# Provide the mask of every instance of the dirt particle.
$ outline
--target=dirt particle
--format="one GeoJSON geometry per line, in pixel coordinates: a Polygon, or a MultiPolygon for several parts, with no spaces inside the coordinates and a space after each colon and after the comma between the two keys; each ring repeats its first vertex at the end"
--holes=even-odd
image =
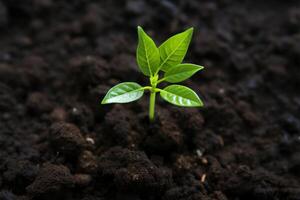
{"type": "Polygon", "coordinates": [[[74,183],[73,177],[70,172],[70,170],[66,167],[62,165],[56,165],[48,163],[47,163],[42,166],[42,167],[39,172],[38,175],[33,183],[27,187],[27,189],[28,193],[34,196],[38,196],[46,194],[50,194],[50,192],[54,192],[55,193],[63,191],[64,189],[73,187],[74,183]]]}
{"type": "Polygon", "coordinates": [[[203,174],[201,177],[201,182],[204,183],[206,179],[206,174],[203,174]]]}
{"type": "Polygon", "coordinates": [[[198,149],[202,151],[202,153],[209,152],[219,149],[224,145],[224,141],[223,141],[222,137],[214,133],[212,130],[207,129],[196,135],[195,136],[193,142],[197,148],[198,149]]]}
{"type": "Polygon", "coordinates": [[[67,117],[67,113],[65,109],[61,107],[56,107],[58,108],[54,108],[50,115],[51,120],[55,122],[62,122],[66,121],[67,117]]]}
{"type": "Polygon", "coordinates": [[[35,114],[41,114],[45,112],[49,112],[52,108],[52,105],[48,98],[45,94],[37,92],[33,93],[32,93],[28,96],[26,104],[29,111],[35,114]]]}
{"type": "Polygon", "coordinates": [[[208,164],[208,160],[206,158],[202,158],[201,161],[204,165],[208,164]]]}
{"type": "Polygon", "coordinates": [[[157,116],[157,121],[153,124],[154,125],[149,127],[149,133],[146,138],[143,144],[146,150],[152,153],[156,153],[167,154],[171,152],[171,151],[175,151],[179,149],[183,143],[183,136],[181,130],[175,120],[171,117],[171,113],[166,110],[161,108],[160,111],[157,116]]]}
{"type": "Polygon", "coordinates": [[[95,144],[95,140],[94,139],[90,137],[86,137],[86,141],[91,144],[94,145],[95,144]]]}
{"type": "Polygon", "coordinates": [[[213,200],[216,200],[214,199],[219,200],[227,200],[227,197],[224,195],[226,194],[224,194],[220,191],[216,191],[211,195],[210,195],[213,200]]]}
{"type": "Polygon", "coordinates": [[[169,170],[163,168],[159,168],[154,165],[143,152],[137,151],[132,151],[127,149],[123,149],[119,147],[115,147],[110,149],[101,156],[98,163],[99,168],[98,169],[101,176],[111,179],[117,187],[122,190],[132,190],[137,191],[140,193],[146,192],[147,193],[151,191],[159,193],[163,191],[168,187],[169,187],[172,181],[171,174],[169,170]]]}
{"type": "Polygon", "coordinates": [[[108,139],[112,140],[118,145],[129,147],[132,147],[133,144],[138,142],[142,139],[145,132],[138,121],[137,117],[134,116],[131,111],[130,111],[126,109],[121,105],[116,105],[106,114],[105,119],[106,127],[105,132],[109,133],[109,135],[105,135],[108,139]]]}
{"type": "Polygon", "coordinates": [[[73,176],[74,182],[75,184],[82,187],[86,187],[87,186],[91,183],[92,179],[91,175],[87,174],[76,174],[73,176]]]}
{"type": "Polygon", "coordinates": [[[69,155],[73,155],[73,156],[80,152],[83,147],[85,146],[85,141],[83,136],[82,136],[80,131],[78,127],[73,124],[61,122],[58,122],[53,124],[50,128],[49,132],[49,136],[50,142],[53,148],[58,151],[69,155]]]}
{"type": "Polygon", "coordinates": [[[90,108],[87,106],[86,105],[77,103],[78,104],[74,104],[72,108],[69,110],[68,115],[70,119],[70,123],[71,122],[78,125],[81,129],[88,130],[88,129],[94,122],[94,115],[90,108]]]}
{"type": "Polygon", "coordinates": [[[196,152],[197,155],[200,159],[203,155],[203,152],[199,149],[197,149],[196,152]]]}
{"type": "Polygon", "coordinates": [[[198,134],[200,134],[200,132],[203,128],[205,121],[203,116],[199,113],[194,113],[196,114],[192,116],[194,117],[190,117],[187,122],[186,127],[190,129],[193,133],[198,134]]]}
{"type": "Polygon", "coordinates": [[[88,151],[83,151],[79,156],[78,161],[79,171],[85,173],[91,174],[96,172],[98,166],[96,156],[94,156],[92,152],[88,151]]]}
{"type": "Polygon", "coordinates": [[[192,170],[196,165],[197,167],[197,161],[196,157],[192,156],[187,156],[181,155],[177,157],[174,166],[177,171],[187,171],[192,170]]]}
{"type": "Polygon", "coordinates": [[[163,198],[163,200],[175,200],[173,199],[180,200],[192,199],[191,200],[203,199],[207,200],[207,198],[197,189],[193,187],[184,186],[182,187],[176,187],[171,189],[166,192],[163,198]]]}
{"type": "Polygon", "coordinates": [[[11,185],[13,189],[19,192],[22,192],[21,188],[24,188],[32,182],[36,176],[38,171],[38,167],[29,161],[27,160],[21,160],[9,159],[5,164],[5,169],[3,173],[3,180],[6,185],[11,185]]]}

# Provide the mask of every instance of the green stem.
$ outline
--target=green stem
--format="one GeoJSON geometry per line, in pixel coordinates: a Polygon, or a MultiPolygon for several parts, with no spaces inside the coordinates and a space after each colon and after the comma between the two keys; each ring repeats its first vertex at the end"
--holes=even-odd
{"type": "Polygon", "coordinates": [[[166,78],[163,78],[159,80],[158,79],[157,84],[158,84],[166,80],[164,79],[166,78]]]}
{"type": "Polygon", "coordinates": [[[151,92],[152,88],[151,86],[146,86],[140,89],[145,90],[150,90],[151,92]]]}
{"type": "Polygon", "coordinates": [[[150,95],[149,110],[149,116],[150,122],[153,122],[154,121],[155,105],[156,92],[153,90],[152,89],[150,95]]]}

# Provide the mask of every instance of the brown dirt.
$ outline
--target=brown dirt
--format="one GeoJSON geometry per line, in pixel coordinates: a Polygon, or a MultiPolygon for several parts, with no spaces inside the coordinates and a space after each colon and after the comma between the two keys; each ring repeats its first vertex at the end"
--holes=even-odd
{"type": "Polygon", "coordinates": [[[68,1],[48,0],[0,0],[0,177],[0,199],[9,200],[19,199],[112,200],[266,200],[300,200],[300,98],[299,94],[300,76],[300,4],[297,0],[278,1],[188,0],[183,1],[137,0],[103,1],[81,0],[68,1]],[[147,119],[148,103],[147,93],[140,101],[129,104],[100,106],[100,101],[111,86],[122,81],[135,81],[145,85],[148,81],[138,71],[135,59],[135,51],[137,42],[136,25],[142,25],[157,41],[161,41],[173,34],[191,26],[195,27],[194,37],[186,60],[206,66],[205,70],[184,83],[199,92],[206,106],[201,109],[190,109],[178,108],[158,99],[156,122],[150,125],[147,119]]]}

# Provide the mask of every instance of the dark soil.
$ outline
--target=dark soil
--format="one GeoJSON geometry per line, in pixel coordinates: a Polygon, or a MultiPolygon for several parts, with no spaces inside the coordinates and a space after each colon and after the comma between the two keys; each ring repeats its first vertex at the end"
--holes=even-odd
{"type": "Polygon", "coordinates": [[[78,0],[69,1],[59,0],[0,0],[0,200],[53,199],[84,200],[300,200],[300,2],[296,0],[277,1],[227,0],[149,0],[116,0],[108,1],[78,0]],[[100,101],[111,86],[122,81],[136,81],[146,86],[147,80],[138,71],[135,59],[137,40],[136,25],[141,25],[158,41],[162,41],[171,35],[192,26],[196,29],[186,61],[204,65],[206,69],[183,84],[197,90],[206,104],[202,109],[180,109],[158,99],[156,122],[150,125],[147,118],[148,104],[148,94],[139,101],[128,104],[100,106],[100,101]]]}

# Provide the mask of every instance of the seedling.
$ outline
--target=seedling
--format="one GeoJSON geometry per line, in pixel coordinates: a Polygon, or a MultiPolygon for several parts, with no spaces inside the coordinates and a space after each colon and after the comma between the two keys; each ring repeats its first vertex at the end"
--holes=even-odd
{"type": "Polygon", "coordinates": [[[157,88],[158,84],[165,81],[171,83],[176,83],[181,82],[189,78],[197,72],[203,69],[205,67],[187,63],[182,63],[185,56],[191,40],[193,32],[193,27],[168,39],[158,48],[154,42],[144,31],[141,27],[138,27],[138,45],[136,53],[137,61],[140,70],[144,75],[149,77],[150,82],[150,86],[145,86],[143,87],[137,83],[133,82],[123,82],[111,88],[107,93],[101,103],[103,104],[118,103],[128,103],[137,100],[143,96],[145,90],[150,90],[149,117],[150,121],[154,120],[156,93],[160,93],[161,98],[174,105],[185,107],[200,107],[204,105],[201,100],[193,90],[185,86],[174,84],[161,89],[157,88]],[[159,77],[161,71],[164,73],[162,78],[159,77]]]}

